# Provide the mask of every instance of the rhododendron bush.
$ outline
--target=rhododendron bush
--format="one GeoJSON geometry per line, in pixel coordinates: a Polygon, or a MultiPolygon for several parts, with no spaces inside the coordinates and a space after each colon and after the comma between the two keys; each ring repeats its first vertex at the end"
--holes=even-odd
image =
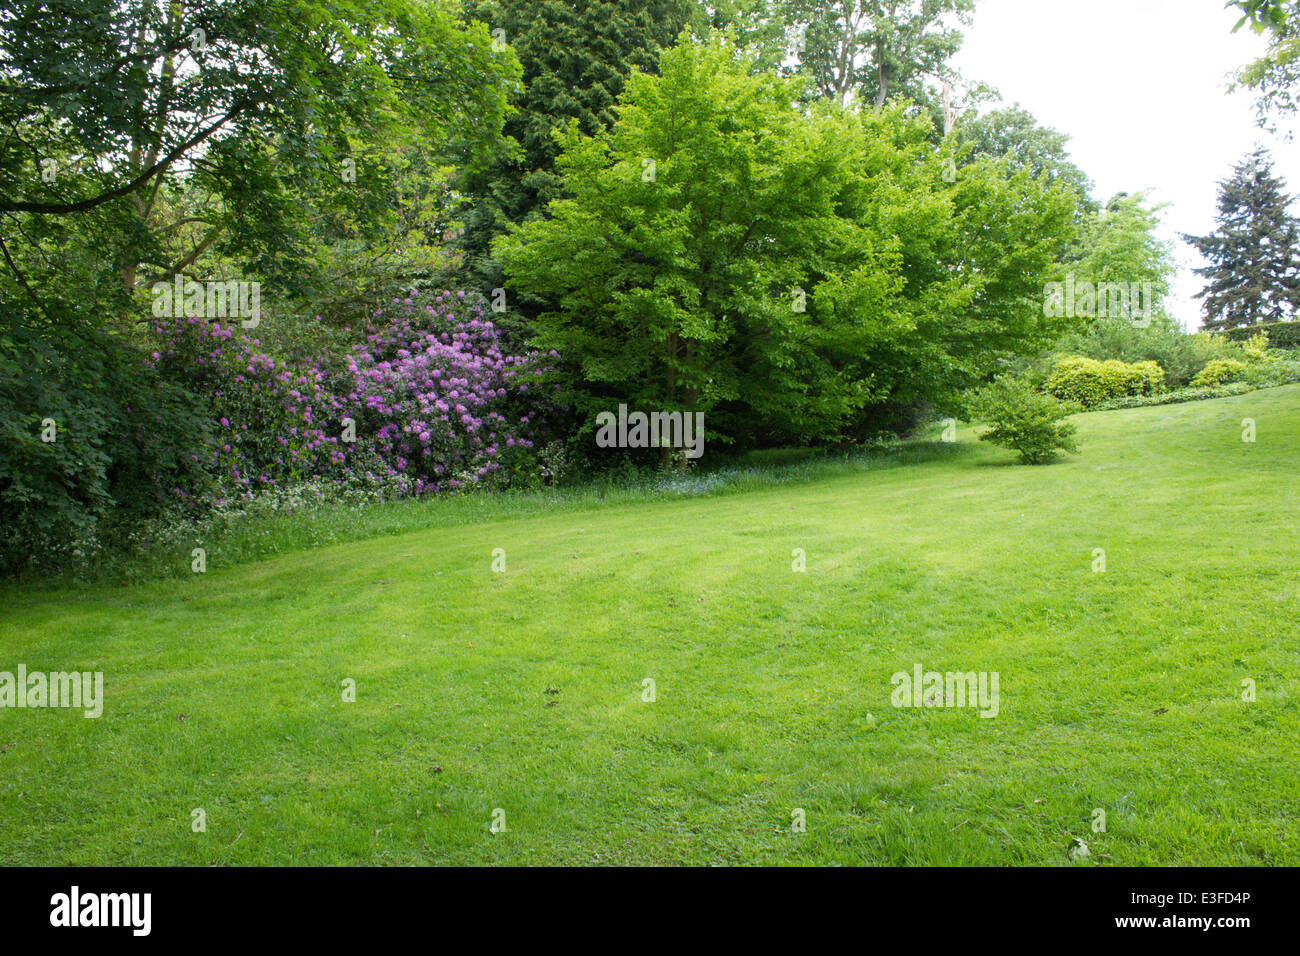
{"type": "MultiPolygon", "coordinates": [[[[216,444],[192,452],[194,460],[209,465],[227,494],[242,497],[287,484],[319,480],[361,483],[391,497],[536,481],[535,442],[554,411],[541,382],[546,371],[541,356],[504,354],[482,295],[450,291],[401,299],[374,313],[364,341],[343,357],[323,356],[293,367],[262,352],[260,341],[238,325],[196,317],[155,320],[154,366],[171,380],[181,382],[210,402],[216,444]]],[[[184,499],[184,489],[170,489],[184,499]]]]}
{"type": "Polygon", "coordinates": [[[347,361],[353,384],[344,404],[355,410],[358,444],[371,448],[391,478],[402,474],[412,479],[415,494],[503,481],[535,468],[534,449],[538,415],[545,415],[549,407],[537,386],[544,372],[539,355],[503,355],[496,327],[485,316],[485,300],[478,294],[440,292],[424,303],[416,296],[397,302],[388,313],[379,313],[364,346],[358,347],[347,361]]]}
{"type": "Polygon", "coordinates": [[[194,457],[209,462],[226,492],[245,495],[281,482],[341,475],[345,454],[339,447],[338,420],[342,417],[341,403],[324,385],[325,376],[320,368],[293,369],[258,351],[260,341],[238,326],[195,317],[155,320],[154,329],[158,344],[152,356],[160,371],[171,380],[180,381],[210,402],[215,440],[214,447],[193,450],[194,457]]]}

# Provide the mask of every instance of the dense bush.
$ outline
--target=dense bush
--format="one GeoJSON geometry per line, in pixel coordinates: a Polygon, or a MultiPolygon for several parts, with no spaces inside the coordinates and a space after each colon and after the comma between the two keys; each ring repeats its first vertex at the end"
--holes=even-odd
{"type": "MultiPolygon", "coordinates": [[[[1134,365],[1154,360],[1164,371],[1164,384],[1170,388],[1207,387],[1216,383],[1199,377],[1208,365],[1213,367],[1210,375],[1217,378],[1237,369],[1234,378],[1262,388],[1298,380],[1289,352],[1275,350],[1265,332],[1281,325],[1283,339],[1291,326],[1300,327],[1300,323],[1282,323],[1228,331],[1227,335],[1203,333],[1187,334],[1166,317],[1157,316],[1149,328],[1136,328],[1127,320],[1099,319],[1086,330],[1063,337],[1054,351],[1019,367],[1034,382],[1044,387],[1065,360],[1083,357],[1103,362],[1116,359],[1134,365]]],[[[1128,407],[1149,402],[1125,402],[1133,393],[1115,394],[1093,405],[1072,397],[1087,408],[1128,407]]],[[[1092,394],[1107,392],[1105,387],[1096,386],[1085,390],[1092,394]]],[[[1110,389],[1118,388],[1118,378],[1111,376],[1110,389]]],[[[1094,367],[1090,367],[1092,376],[1101,376],[1094,367]]]]}
{"type": "Polygon", "coordinates": [[[1066,335],[1057,344],[1044,372],[1050,372],[1051,366],[1059,356],[1081,356],[1101,361],[1118,360],[1129,364],[1154,360],[1164,371],[1166,382],[1171,387],[1186,386],[1208,362],[1218,358],[1234,358],[1245,360],[1241,346],[1220,336],[1203,333],[1187,334],[1172,318],[1157,314],[1147,328],[1135,327],[1130,320],[1119,317],[1098,318],[1084,330],[1066,335]]]}
{"type": "Polygon", "coordinates": [[[1063,420],[1069,411],[1053,398],[1037,391],[1028,383],[1018,378],[1002,377],[976,395],[972,407],[973,413],[991,427],[980,438],[985,441],[1018,451],[1021,463],[1040,464],[1053,460],[1058,450],[1076,452],[1077,447],[1073,437],[1076,430],[1073,425],[1063,420]]]}
{"type": "Polygon", "coordinates": [[[1230,329],[1225,332],[1226,338],[1233,342],[1243,342],[1261,333],[1267,335],[1271,347],[1286,350],[1300,350],[1300,321],[1280,321],[1230,329]]]}
{"type": "Polygon", "coordinates": [[[1257,333],[1238,345],[1232,346],[1238,353],[1227,357],[1239,360],[1248,365],[1253,365],[1267,361],[1278,353],[1271,353],[1269,340],[1267,335],[1263,333],[1257,333]]]}
{"type": "Polygon", "coordinates": [[[1163,369],[1153,360],[1129,364],[1126,373],[1128,390],[1131,395],[1150,395],[1163,390],[1165,383],[1165,377],[1163,369]]]}
{"type": "Polygon", "coordinates": [[[540,381],[545,372],[540,355],[506,355],[500,350],[498,329],[485,317],[486,305],[482,295],[443,291],[423,300],[417,295],[394,302],[395,308],[379,315],[365,343],[347,360],[351,383],[343,403],[357,424],[356,447],[364,456],[357,466],[382,470],[382,478],[408,480],[413,493],[436,492],[483,484],[535,484],[538,478],[537,457],[532,451],[540,429],[554,412],[540,381]]]}
{"type": "Polygon", "coordinates": [[[319,356],[290,366],[260,351],[261,342],[240,328],[201,318],[164,319],[154,324],[159,343],[153,362],[170,378],[209,398],[216,443],[201,452],[230,495],[246,498],[259,491],[320,481],[377,490],[381,498],[439,492],[473,485],[527,482],[538,474],[533,449],[538,428],[554,414],[538,382],[544,371],[537,356],[503,355],[494,325],[486,320],[483,296],[446,291],[423,297],[414,294],[374,313],[364,341],[342,357],[319,356]]]}
{"type": "Polygon", "coordinates": [[[313,365],[297,370],[261,352],[259,341],[237,325],[202,318],[182,317],[157,319],[152,326],[157,347],[151,356],[156,373],[205,397],[213,435],[213,443],[191,449],[193,454],[214,472],[222,489],[218,501],[227,496],[246,496],[282,482],[341,476],[343,453],[338,447],[338,424],[343,403],[324,386],[324,373],[313,365]]]}
{"type": "Polygon", "coordinates": [[[1046,391],[1057,398],[1089,408],[1122,396],[1154,394],[1164,387],[1164,372],[1156,362],[1148,361],[1131,364],[1115,360],[1101,361],[1078,356],[1064,358],[1057,363],[1045,385],[1046,391]]]}
{"type": "Polygon", "coordinates": [[[1256,387],[1270,387],[1300,382],[1300,356],[1290,357],[1293,353],[1283,352],[1269,352],[1263,362],[1246,367],[1238,380],[1256,387]]]}
{"type": "Polygon", "coordinates": [[[1246,368],[1245,363],[1230,359],[1217,359],[1208,363],[1191,382],[1192,388],[1208,387],[1230,383],[1239,379],[1246,368]]]}
{"type": "Polygon", "coordinates": [[[72,316],[31,316],[15,308],[0,339],[0,574],[93,559],[109,536],[108,523],[127,524],[142,517],[190,507],[209,487],[208,473],[194,451],[208,445],[209,422],[197,397],[180,385],[157,375],[144,354],[120,337],[87,325],[72,316]]]}

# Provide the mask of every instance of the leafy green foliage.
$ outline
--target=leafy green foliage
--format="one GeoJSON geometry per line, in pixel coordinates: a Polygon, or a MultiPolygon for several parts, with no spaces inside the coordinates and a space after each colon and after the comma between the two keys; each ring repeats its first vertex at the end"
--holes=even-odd
{"type": "Polygon", "coordinates": [[[1237,380],[1255,387],[1273,387],[1300,382],[1300,359],[1289,352],[1269,352],[1262,362],[1246,366],[1237,380]]]}
{"type": "Polygon", "coordinates": [[[921,104],[933,103],[933,85],[958,78],[949,62],[960,47],[964,36],[956,26],[968,24],[975,0],[851,0],[792,0],[782,5],[793,29],[802,34],[804,47],[799,56],[799,73],[808,76],[821,96],[843,103],[853,94],[861,101],[879,106],[892,99],[908,99],[921,104]]]}
{"type": "Polygon", "coordinates": [[[738,47],[752,54],[754,71],[771,71],[786,75],[792,70],[791,55],[797,51],[798,28],[792,21],[794,4],[789,0],[714,0],[714,2],[691,4],[690,28],[694,36],[701,38],[713,31],[725,34],[738,47]]]}
{"type": "Polygon", "coordinates": [[[1003,161],[1011,172],[1027,168],[1034,177],[1045,177],[1048,184],[1063,183],[1077,198],[1081,211],[1096,212],[1096,204],[1091,198],[1092,183],[1087,175],[1071,160],[1068,149],[1069,137],[1052,128],[1041,126],[1032,114],[1017,106],[961,118],[952,133],[968,163],[983,158],[1003,161]]]}
{"type": "Polygon", "coordinates": [[[1258,386],[1241,381],[1217,386],[1193,387],[1180,388],[1148,395],[1124,396],[1101,403],[1091,409],[1091,411],[1105,411],[1186,403],[1236,396],[1256,391],[1258,386]]]}
{"type": "Polygon", "coordinates": [[[1153,318],[1149,327],[1138,327],[1124,317],[1097,318],[1086,329],[1063,336],[1046,360],[1048,374],[1061,355],[1078,355],[1101,361],[1115,359],[1128,363],[1155,361],[1163,370],[1170,386],[1185,386],[1212,359],[1230,356],[1235,347],[1220,337],[1203,333],[1191,334],[1185,333],[1172,317],[1161,314],[1153,318]]]}
{"type": "Polygon", "coordinates": [[[1294,3],[1287,0],[1229,0],[1228,7],[1237,7],[1242,10],[1243,15],[1233,28],[1234,33],[1247,24],[1258,34],[1267,30],[1278,31],[1284,29],[1295,12],[1294,3]]]}
{"type": "Polygon", "coordinates": [[[1010,178],[988,161],[970,167],[953,183],[944,181],[945,158],[928,143],[929,123],[894,109],[849,114],[825,103],[806,114],[795,106],[798,83],[750,73],[750,61],[715,40],[665,51],[661,77],[634,76],[619,106],[619,122],[611,133],[589,138],[571,127],[559,162],[570,197],[550,203],[551,219],[517,227],[494,247],[512,281],[548,304],[535,320],[540,342],[573,363],[572,401],[583,418],[623,401],[648,411],[688,408],[709,413],[710,434],[746,447],[779,436],[788,441],[826,440],[845,433],[868,408],[954,395],[993,370],[1002,356],[1044,345],[1062,331],[1034,302],[1046,273],[1068,242],[1073,204],[1063,188],[1046,188],[1023,170],[1010,178]]]}
{"type": "Polygon", "coordinates": [[[1220,184],[1216,231],[1207,236],[1184,236],[1211,264],[1194,271],[1207,279],[1207,285],[1197,297],[1204,300],[1205,329],[1218,330],[1289,319],[1300,305],[1300,225],[1290,211],[1292,198],[1284,192],[1285,183],[1272,172],[1272,161],[1263,147],[1258,147],[1235,167],[1231,176],[1220,184]]]}
{"type": "Polygon", "coordinates": [[[1228,6],[1236,6],[1243,11],[1243,16],[1234,27],[1234,32],[1249,23],[1254,32],[1267,35],[1268,47],[1265,54],[1241,70],[1236,77],[1235,86],[1253,90],[1257,96],[1257,116],[1261,125],[1270,125],[1270,118],[1288,118],[1294,116],[1300,106],[1295,94],[1300,85],[1300,12],[1296,0],[1235,0],[1228,6]]]}
{"type": "Polygon", "coordinates": [[[1075,403],[1087,409],[1119,396],[1151,394],[1160,391],[1164,385],[1164,371],[1153,361],[1129,364],[1116,360],[1098,361],[1084,357],[1068,357],[1059,361],[1045,383],[1046,391],[1061,400],[1075,403]]]}
{"type": "Polygon", "coordinates": [[[1151,311],[1142,319],[1150,319],[1161,310],[1160,303],[1169,292],[1172,279],[1177,270],[1172,243],[1158,238],[1162,205],[1149,206],[1144,193],[1120,193],[1110,199],[1103,208],[1092,212],[1083,218],[1076,246],[1067,260],[1066,269],[1080,280],[1096,283],[1149,284],[1151,291],[1151,311]]]}
{"type": "Polygon", "coordinates": [[[973,413],[990,426],[981,436],[981,440],[1016,451],[1023,464],[1044,464],[1054,459],[1058,451],[1077,452],[1074,424],[1064,421],[1069,411],[1053,398],[1037,391],[1028,382],[1003,375],[975,396],[972,406],[973,413]]]}
{"type": "MultiPolygon", "coordinates": [[[[562,177],[554,167],[560,148],[555,136],[573,122],[585,135],[596,135],[613,127],[616,103],[631,73],[657,72],[660,50],[671,45],[694,13],[688,0],[593,0],[467,0],[465,15],[482,23],[510,46],[522,66],[522,89],[515,103],[517,110],[503,127],[517,148],[481,169],[469,171],[458,186],[473,202],[464,213],[465,233],[460,245],[470,283],[485,291],[504,285],[499,265],[491,257],[488,245],[510,225],[536,218],[547,202],[564,194],[562,177]]],[[[514,310],[533,311],[529,289],[510,289],[517,300],[514,310]]]]}
{"type": "Polygon", "coordinates": [[[348,247],[351,274],[373,257],[391,256],[394,237],[435,230],[443,163],[480,164],[495,152],[519,66],[508,49],[495,49],[484,27],[464,25],[444,0],[321,3],[316,0],[201,0],[183,6],[152,0],[130,6],[106,0],[17,1],[0,21],[0,206],[5,236],[23,236],[8,265],[38,300],[58,294],[49,288],[67,280],[67,259],[87,269],[73,281],[123,316],[138,282],[219,266],[274,282],[282,295],[309,296],[338,271],[338,258],[322,264],[318,249],[348,247]]]}
{"type": "Polygon", "coordinates": [[[210,427],[197,396],[149,371],[145,354],[115,336],[72,322],[53,323],[17,309],[9,313],[0,344],[0,573],[7,574],[24,568],[58,566],[73,558],[93,558],[106,538],[105,527],[164,512],[187,510],[211,483],[197,452],[206,448],[210,427]]]}
{"type": "Polygon", "coordinates": [[[1203,370],[1192,380],[1191,387],[1195,388],[1213,386],[1225,384],[1236,381],[1246,369],[1245,363],[1229,359],[1216,359],[1207,364],[1203,370]]]}
{"type": "Polygon", "coordinates": [[[1293,350],[1300,349],[1300,322],[1292,321],[1288,322],[1262,323],[1249,327],[1227,329],[1224,336],[1231,341],[1244,341],[1257,334],[1266,334],[1271,348],[1293,350]]]}

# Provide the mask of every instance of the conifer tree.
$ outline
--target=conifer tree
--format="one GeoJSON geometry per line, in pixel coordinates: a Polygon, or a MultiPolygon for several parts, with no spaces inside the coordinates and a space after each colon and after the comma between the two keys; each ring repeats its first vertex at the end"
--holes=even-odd
{"type": "Polygon", "coordinates": [[[1284,181],[1273,173],[1271,157],[1259,146],[1236,166],[1231,176],[1220,184],[1217,229],[1207,237],[1184,236],[1211,264],[1194,270],[1208,281],[1206,287],[1196,296],[1204,302],[1205,328],[1213,330],[1243,327],[1289,318],[1300,304],[1300,262],[1297,258],[1297,221],[1292,215],[1284,181]]]}
{"type": "MultiPolygon", "coordinates": [[[[468,280],[488,290],[504,284],[499,267],[489,252],[489,243],[509,225],[538,217],[546,203],[560,195],[561,181],[553,166],[560,149],[552,135],[575,119],[582,134],[594,136],[614,126],[614,107],[628,77],[633,71],[656,72],[660,50],[673,44],[695,12],[691,0],[465,0],[466,17],[486,23],[496,40],[510,45],[523,67],[522,92],[515,105],[518,111],[507,120],[505,132],[518,143],[518,151],[467,178],[461,188],[474,201],[465,219],[465,232],[461,245],[468,280]]],[[[527,290],[512,290],[510,310],[528,312],[527,290]]]]}

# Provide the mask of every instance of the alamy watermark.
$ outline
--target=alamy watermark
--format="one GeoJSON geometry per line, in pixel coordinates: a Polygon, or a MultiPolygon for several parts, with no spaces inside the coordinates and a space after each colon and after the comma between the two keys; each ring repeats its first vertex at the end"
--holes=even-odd
{"type": "Polygon", "coordinates": [[[0,670],[0,708],[65,708],[82,709],[86,718],[100,718],[103,708],[103,672],[52,672],[28,671],[25,665],[20,664],[16,673],[0,670]]]}
{"type": "Polygon", "coordinates": [[[73,885],[68,893],[56,893],[51,898],[50,925],[57,928],[93,927],[98,928],[112,927],[129,928],[136,937],[148,936],[151,931],[151,892],[114,893],[83,893],[77,885],[73,885]]]}
{"type": "Polygon", "coordinates": [[[1076,281],[1074,274],[1069,274],[1064,282],[1049,282],[1044,287],[1044,316],[1051,318],[1121,318],[1129,320],[1135,328],[1148,328],[1158,305],[1152,282],[1106,282],[1076,281]]]}
{"type": "Polygon", "coordinates": [[[970,707],[979,709],[981,718],[992,718],[997,716],[999,709],[999,672],[950,672],[924,671],[922,664],[916,662],[912,673],[896,672],[891,678],[891,684],[896,685],[890,699],[895,708],[912,707],[970,707]]]}
{"type": "Polygon", "coordinates": [[[155,317],[169,317],[188,316],[212,319],[221,318],[240,318],[242,327],[246,329],[256,328],[260,323],[260,283],[256,281],[228,280],[210,280],[201,282],[176,275],[172,283],[156,282],[151,289],[153,295],[152,312],[155,317]]]}
{"type": "Polygon", "coordinates": [[[596,415],[597,426],[596,445],[601,448],[656,448],[665,447],[685,449],[685,458],[698,459],[704,452],[704,412],[628,412],[627,404],[619,404],[617,414],[611,411],[602,411],[596,415]]]}

